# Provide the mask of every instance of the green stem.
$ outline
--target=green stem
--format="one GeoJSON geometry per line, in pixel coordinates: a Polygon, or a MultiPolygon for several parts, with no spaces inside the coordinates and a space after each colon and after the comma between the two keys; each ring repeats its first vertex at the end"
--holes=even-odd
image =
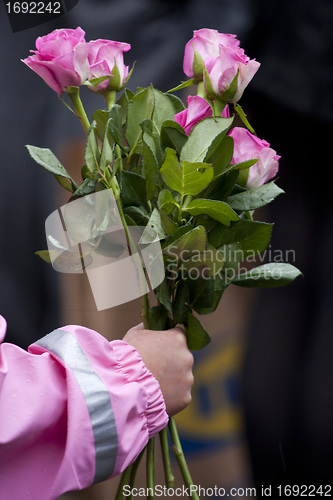
{"type": "Polygon", "coordinates": [[[154,491],[155,487],[154,480],[154,437],[148,441],[147,448],[147,462],[146,466],[147,482],[147,496],[148,500],[153,500],[154,498],[154,491]]]}
{"type": "Polygon", "coordinates": [[[124,470],[122,474],[121,479],[118,486],[115,498],[115,500],[122,500],[122,499],[124,495],[123,491],[123,487],[129,483],[129,479],[132,471],[133,465],[134,464],[131,464],[124,470]]]}
{"type": "Polygon", "coordinates": [[[90,127],[90,123],[87,116],[81,100],[80,98],[79,91],[79,87],[71,87],[71,90],[67,92],[69,97],[71,100],[74,108],[83,128],[87,135],[90,127]]]}
{"type": "Polygon", "coordinates": [[[165,479],[167,489],[175,487],[174,486],[174,477],[173,475],[171,463],[169,451],[169,446],[166,426],[159,434],[162,454],[162,460],[163,460],[165,479]]]}
{"type": "Polygon", "coordinates": [[[178,217],[178,221],[179,225],[181,224],[182,220],[182,214],[184,199],[184,195],[181,195],[181,197],[179,205],[178,217]]]}
{"type": "Polygon", "coordinates": [[[197,95],[203,98],[207,97],[206,96],[204,85],[203,81],[200,81],[197,86],[197,95]]]}
{"type": "Polygon", "coordinates": [[[147,294],[144,294],[142,298],[143,302],[142,303],[142,318],[144,326],[147,329],[149,329],[149,312],[150,306],[149,299],[147,294]]]}
{"type": "Polygon", "coordinates": [[[114,90],[111,90],[103,92],[103,95],[107,104],[108,110],[110,111],[116,101],[116,91],[114,90]]]}
{"type": "MultiPolygon", "coordinates": [[[[143,284],[147,283],[146,282],[144,267],[140,255],[137,251],[136,246],[129,229],[126,220],[123,210],[121,201],[120,196],[120,189],[118,185],[117,179],[115,177],[110,179],[110,186],[114,194],[117,206],[125,233],[128,245],[129,251],[131,255],[135,255],[139,261],[139,267],[143,272],[139,274],[143,284]]],[[[150,306],[149,301],[148,294],[143,294],[142,299],[142,317],[145,328],[149,328],[149,312],[150,306]]]]}
{"type": "Polygon", "coordinates": [[[128,498],[130,500],[132,500],[133,496],[132,493],[135,482],[136,477],[138,469],[140,464],[146,448],[144,448],[138,456],[134,463],[133,464],[128,482],[129,488],[129,489],[131,493],[128,498]]]}
{"type": "Polygon", "coordinates": [[[195,490],[194,484],[189,471],[183,451],[181,445],[176,425],[173,417],[170,417],[168,426],[173,445],[172,448],[175,457],[178,463],[185,484],[189,490],[190,495],[194,500],[199,500],[199,496],[197,494],[195,490]]]}
{"type": "Polygon", "coordinates": [[[122,156],[121,150],[119,145],[117,143],[115,146],[115,152],[117,160],[118,161],[119,159],[119,168],[118,166],[119,177],[121,174],[123,169],[122,156]]]}

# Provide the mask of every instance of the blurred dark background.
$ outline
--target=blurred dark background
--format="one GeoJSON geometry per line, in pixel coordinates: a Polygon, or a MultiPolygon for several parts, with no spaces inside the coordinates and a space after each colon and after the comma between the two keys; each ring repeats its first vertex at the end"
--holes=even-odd
{"type": "MultiPolygon", "coordinates": [[[[45,248],[44,220],[57,206],[57,190],[53,179],[30,160],[23,145],[31,144],[58,150],[66,137],[79,138],[81,131],[46,85],[20,62],[34,46],[35,39],[55,28],[80,26],[86,31],[87,39],[108,38],[131,43],[133,47],[126,58],[128,65],[137,62],[129,87],[152,84],[163,91],[185,79],[182,70],[183,49],[195,29],[206,27],[237,34],[246,53],[263,64],[241,101],[259,137],[266,139],[281,157],[278,184],[287,192],[267,208],[265,218],[275,223],[271,246],[286,253],[294,249],[295,264],[305,276],[286,288],[260,292],[248,320],[241,382],[242,406],[245,417],[245,433],[255,485],[306,484],[331,484],[333,464],[333,392],[332,277],[332,171],[331,148],[333,105],[333,3],[329,0],[229,0],[114,0],[81,0],[73,10],[55,21],[13,34],[3,6],[0,6],[1,80],[0,105],[1,112],[0,255],[0,311],[9,324],[6,340],[25,347],[58,325],[61,317],[57,274],[34,255],[34,251],[45,248]]],[[[96,106],[95,96],[88,97],[88,115],[96,106]]]]}

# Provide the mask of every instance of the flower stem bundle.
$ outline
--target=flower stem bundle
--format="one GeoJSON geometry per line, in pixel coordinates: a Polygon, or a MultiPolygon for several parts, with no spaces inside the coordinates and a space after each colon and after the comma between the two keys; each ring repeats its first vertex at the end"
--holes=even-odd
{"type": "MultiPolygon", "coordinates": [[[[240,272],[241,264],[263,252],[270,242],[273,225],[255,219],[255,211],[271,202],[283,192],[272,179],[276,176],[280,157],[267,141],[257,137],[239,102],[247,86],[261,65],[246,56],[235,35],[225,35],[209,29],[197,30],[185,48],[184,71],[189,79],[165,94],[152,86],[133,91],[126,87],[132,72],[125,64],[123,56],[131,47],[126,43],[107,40],[86,41],[84,30],[57,30],[37,40],[35,52],[23,62],[38,74],[60,97],[67,94],[86,134],[86,144],[81,174],[81,183],[77,185],[65,168],[49,149],[27,146],[30,154],[37,163],[54,175],[56,179],[70,194],[70,202],[107,189],[112,192],[120,218],[129,255],[136,259],[142,284],[151,277],[149,271],[155,267],[139,255],[138,244],[160,244],[164,276],[154,288],[155,304],[150,306],[147,293],[142,293],[142,318],[147,329],[164,330],[179,324],[185,329],[189,350],[200,350],[210,342],[210,337],[199,319],[200,315],[215,312],[227,287],[232,285],[244,287],[273,287],[286,285],[300,275],[300,271],[289,263],[271,262],[240,272]],[[104,98],[106,107],[97,110],[89,120],[79,94],[83,86],[104,98]],[[195,88],[194,94],[188,97],[186,107],[178,94],[186,87],[195,88]],[[139,227],[144,228],[139,242],[135,241],[132,229],[139,227]],[[241,119],[242,127],[233,125],[236,114],[241,119]]],[[[174,420],[170,418],[168,427],[172,450],[192,498],[198,499],[185,459],[174,420]]],[[[173,488],[174,479],[171,467],[169,437],[166,428],[159,434],[167,488],[173,488]]],[[[103,233],[103,223],[113,215],[106,212],[99,220],[96,235],[90,245],[91,251],[103,254],[110,249],[110,241],[103,233]]],[[[125,470],[121,479],[116,498],[122,498],[125,486],[133,487],[143,453],[125,470]]],[[[146,447],[148,492],[154,492],[154,443],[152,439],[146,447]]],[[[40,251],[39,255],[49,262],[54,262],[50,252],[40,251]]],[[[71,254],[72,248],[66,248],[67,255],[71,254]]]]}

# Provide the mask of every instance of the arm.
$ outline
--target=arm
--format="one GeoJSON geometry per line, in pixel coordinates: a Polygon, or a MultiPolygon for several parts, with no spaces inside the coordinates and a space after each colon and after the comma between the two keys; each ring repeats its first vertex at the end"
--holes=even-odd
{"type": "MultiPolygon", "coordinates": [[[[124,341],[109,342],[97,333],[86,328],[75,326],[68,326],[53,332],[31,346],[28,353],[11,344],[1,344],[0,387],[0,412],[1,416],[0,437],[0,466],[2,478],[0,484],[0,499],[19,498],[26,490],[36,500],[43,500],[56,498],[65,491],[80,489],[119,473],[134,460],[150,438],[167,424],[168,417],[159,383],[145,365],[135,347],[124,341]]],[[[5,327],[4,320],[0,319],[0,335],[5,327]]]]}

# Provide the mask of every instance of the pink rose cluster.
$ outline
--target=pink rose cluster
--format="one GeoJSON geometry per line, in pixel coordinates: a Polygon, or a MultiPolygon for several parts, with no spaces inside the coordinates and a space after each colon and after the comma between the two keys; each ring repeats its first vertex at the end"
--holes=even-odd
{"type": "MultiPolygon", "coordinates": [[[[261,65],[257,61],[249,59],[240,47],[240,43],[234,34],[224,34],[212,29],[202,29],[194,32],[193,38],[186,44],[184,56],[183,67],[185,74],[197,82],[203,82],[205,94],[209,101],[200,96],[189,96],[187,100],[187,108],[174,116],[176,121],[184,130],[188,136],[194,126],[206,118],[213,116],[213,108],[214,104],[211,100],[221,100],[225,102],[238,102],[247,86],[261,65]]],[[[257,158],[256,163],[250,167],[247,183],[247,188],[251,189],[262,185],[275,176],[278,171],[278,162],[280,158],[267,141],[260,139],[245,128],[235,127],[228,133],[234,142],[234,147],[232,164],[240,163],[257,158]]],[[[227,104],[223,109],[221,117],[230,117],[229,107],[227,104]]]]}
{"type": "Polygon", "coordinates": [[[183,65],[184,72],[189,78],[193,78],[197,81],[203,81],[206,93],[213,98],[216,96],[229,102],[237,102],[241,97],[245,89],[259,68],[261,63],[249,58],[245,53],[235,35],[231,34],[222,34],[215,30],[206,28],[194,31],[192,39],[186,44],[183,65]]]}
{"type": "Polygon", "coordinates": [[[129,51],[131,46],[126,43],[100,39],[88,42],[85,39],[85,32],[79,27],[75,29],[57,29],[45,36],[36,39],[36,50],[30,51],[34,53],[22,61],[35,72],[56,92],[60,94],[70,87],[77,87],[94,79],[102,79],[98,84],[90,87],[92,91],[119,90],[125,85],[130,69],[124,64],[123,53],[129,51]]]}

